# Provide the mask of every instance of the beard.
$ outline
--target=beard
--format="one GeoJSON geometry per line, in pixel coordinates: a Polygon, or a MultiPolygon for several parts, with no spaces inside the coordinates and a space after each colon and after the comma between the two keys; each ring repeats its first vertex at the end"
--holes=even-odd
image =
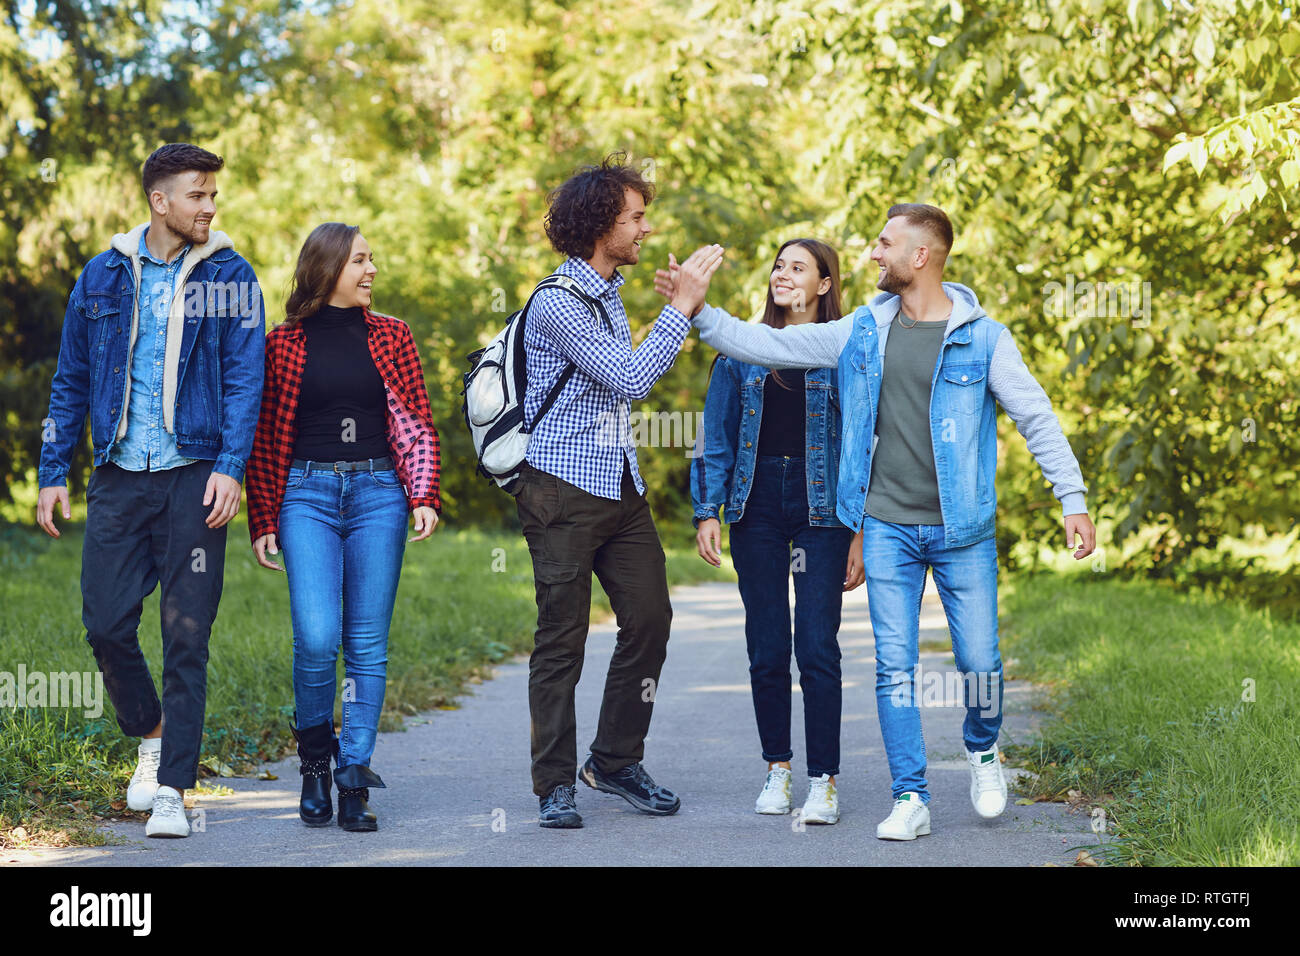
{"type": "Polygon", "coordinates": [[[198,246],[207,243],[211,227],[210,223],[206,226],[199,226],[192,218],[188,221],[183,221],[168,215],[164,220],[165,225],[175,234],[193,245],[198,246]]]}
{"type": "Polygon", "coordinates": [[[618,251],[618,257],[621,265],[636,265],[639,259],[639,248],[630,239],[627,244],[618,251]]]}
{"type": "Polygon", "coordinates": [[[900,294],[908,289],[912,283],[911,279],[903,277],[886,266],[877,283],[878,288],[887,293],[900,294]]]}

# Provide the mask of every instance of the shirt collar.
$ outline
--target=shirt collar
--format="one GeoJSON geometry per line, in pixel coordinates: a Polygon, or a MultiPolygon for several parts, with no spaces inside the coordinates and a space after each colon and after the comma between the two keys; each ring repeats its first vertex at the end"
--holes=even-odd
{"type": "Polygon", "coordinates": [[[594,297],[599,297],[607,293],[617,290],[625,281],[616,268],[611,279],[606,281],[586,260],[570,256],[556,271],[565,274],[578,281],[588,293],[594,297]]]}
{"type": "MultiPolygon", "coordinates": [[[[146,227],[140,236],[139,245],[139,254],[141,258],[165,267],[170,263],[163,262],[152,254],[149,250],[146,243],[146,237],[150,227],[146,227]]],[[[193,244],[187,243],[173,262],[182,261],[191,248],[193,244]]]]}

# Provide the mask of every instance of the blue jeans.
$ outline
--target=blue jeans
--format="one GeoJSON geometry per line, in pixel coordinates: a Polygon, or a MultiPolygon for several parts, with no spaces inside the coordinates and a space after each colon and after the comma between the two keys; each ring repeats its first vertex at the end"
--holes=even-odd
{"type": "Polygon", "coordinates": [[[927,567],[931,570],[948,620],[956,666],[962,677],[962,695],[966,710],[962,735],[968,752],[988,750],[996,742],[1002,719],[1003,676],[997,634],[997,555],[995,539],[990,538],[965,547],[946,548],[943,525],[901,525],[866,516],[863,531],[864,565],[877,662],[876,692],[879,721],[893,783],[893,798],[911,790],[928,804],[925,751],[919,704],[934,695],[939,674],[917,676],[920,610],[927,567]]]}
{"type": "Polygon", "coordinates": [[[407,534],[408,501],[394,470],[335,473],[315,464],[308,469],[291,467],[279,518],[279,541],[288,578],[293,629],[293,677],[297,726],[306,728],[333,721],[337,658],[342,644],[345,672],[337,766],[370,765],[386,688],[387,642],[407,534]]]}
{"type": "Polygon", "coordinates": [[[730,526],[730,549],[746,614],[745,628],[752,692],[763,757],[767,762],[788,761],[793,757],[790,735],[791,708],[789,576],[793,573],[796,599],[793,638],[804,705],[808,775],[839,774],[841,703],[841,658],[838,640],[844,577],[853,531],[845,527],[810,527],[805,464],[803,458],[759,456],[743,518],[730,526]]]}

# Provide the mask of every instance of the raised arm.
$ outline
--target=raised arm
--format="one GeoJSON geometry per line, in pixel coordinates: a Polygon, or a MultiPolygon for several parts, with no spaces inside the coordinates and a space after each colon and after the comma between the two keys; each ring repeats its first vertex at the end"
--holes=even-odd
{"type": "Polygon", "coordinates": [[[664,307],[646,339],[635,349],[619,340],[582,302],[570,293],[555,288],[537,293],[527,321],[530,328],[542,336],[565,358],[621,396],[630,399],[644,399],[658,379],[670,369],[690,328],[689,319],[670,304],[664,307]]]}
{"type": "Polygon", "coordinates": [[[722,309],[705,305],[692,321],[700,331],[701,340],[726,355],[746,362],[771,368],[822,368],[835,366],[852,330],[852,317],[848,316],[832,322],[800,324],[779,329],[764,324],[744,322],[722,309]]]}
{"type": "Polygon", "coordinates": [[[577,367],[612,389],[616,394],[629,399],[643,399],[654,384],[672,365],[683,341],[690,330],[688,315],[702,304],[711,278],[722,261],[723,250],[720,245],[700,247],[683,263],[680,287],[670,303],[664,307],[646,339],[635,349],[621,342],[574,296],[561,290],[548,289],[538,293],[528,318],[529,326],[545,335],[559,352],[577,367]]]}

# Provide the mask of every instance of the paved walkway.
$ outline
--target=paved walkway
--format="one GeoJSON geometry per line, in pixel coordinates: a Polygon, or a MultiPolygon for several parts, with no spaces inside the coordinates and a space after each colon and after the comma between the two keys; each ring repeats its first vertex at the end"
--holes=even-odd
{"type": "MultiPolygon", "coordinates": [[[[541,830],[530,782],[526,659],[498,666],[495,679],[476,686],[457,711],[436,711],[409,720],[405,732],[381,734],[372,763],[390,787],[372,794],[381,829],[373,835],[304,827],[297,818],[297,757],[267,766],[279,780],[223,779],[234,795],[198,799],[204,829],[185,840],[147,840],[142,822],[115,823],[108,828],[125,841],[117,847],[2,852],[3,863],[136,866],[181,865],[825,865],[1070,865],[1077,846],[1096,844],[1087,817],[1053,804],[1016,805],[1014,792],[1001,819],[982,821],[970,805],[958,706],[923,707],[923,726],[928,748],[933,833],[909,844],[877,841],[874,827],[890,811],[890,787],[874,702],[874,654],[864,588],[848,594],[841,633],[844,691],[839,825],[799,827],[791,816],[758,816],[751,809],[764,776],[748,683],[742,609],[734,583],[715,583],[675,589],[673,632],[646,750],[646,765],[654,777],[679,793],[683,807],[675,817],[653,818],[636,812],[622,800],[578,785],[578,805],[587,826],[577,831],[541,830]]],[[[612,620],[592,628],[578,700],[580,761],[592,736],[616,626],[612,620]]],[[[931,586],[922,610],[922,667],[953,674],[945,617],[931,586]]],[[[1025,682],[1007,682],[1003,744],[1023,738],[1035,720],[1025,682]]],[[[795,679],[796,806],[805,793],[802,716],[795,679]]]]}

